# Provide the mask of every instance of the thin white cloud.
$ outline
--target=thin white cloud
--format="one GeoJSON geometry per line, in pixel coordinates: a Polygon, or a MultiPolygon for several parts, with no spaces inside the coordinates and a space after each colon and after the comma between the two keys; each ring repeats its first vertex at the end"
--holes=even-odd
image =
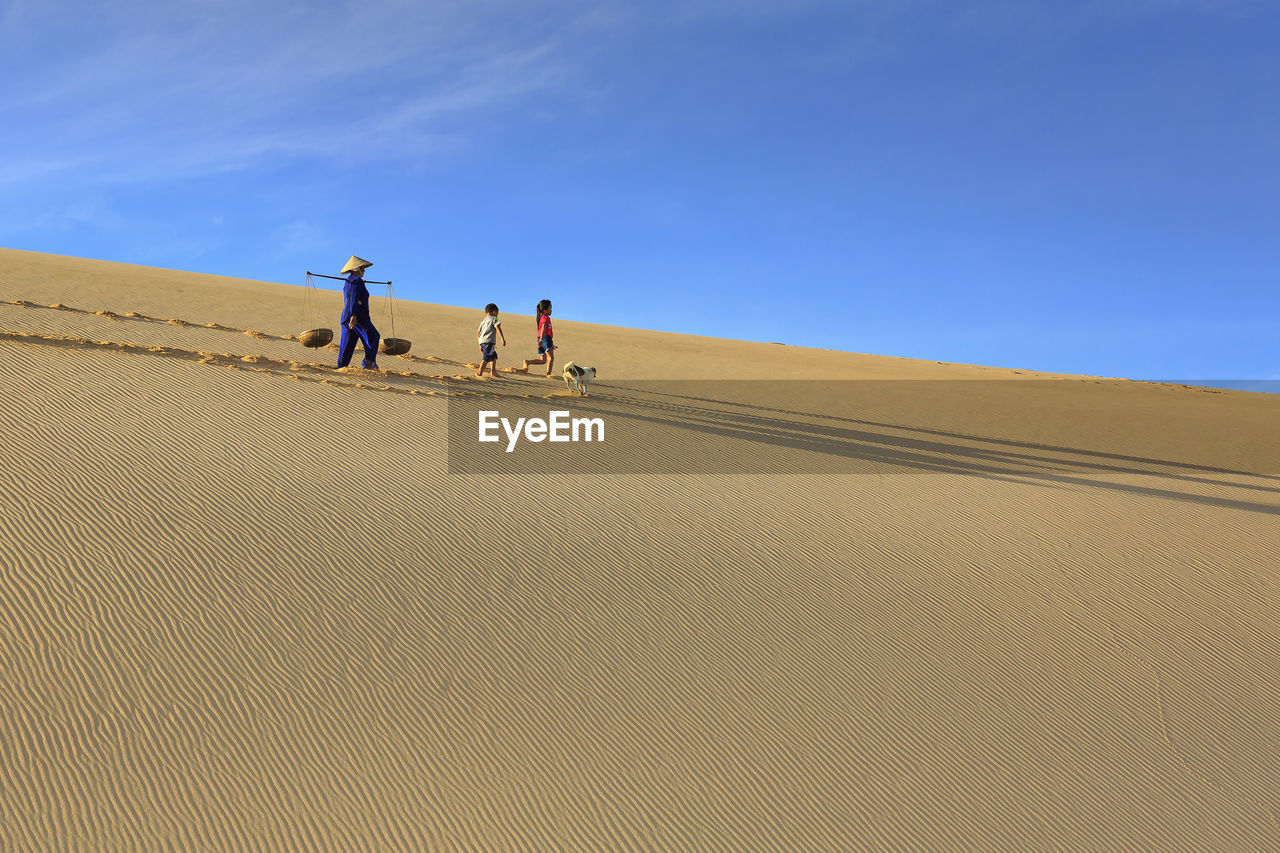
{"type": "MultiPolygon", "coordinates": [[[[0,147],[6,163],[45,163],[24,173],[44,172],[53,161],[89,180],[128,180],[244,168],[276,157],[401,156],[448,148],[469,132],[468,118],[543,95],[580,97],[595,90],[587,64],[599,43],[622,32],[725,17],[761,19],[839,4],[836,0],[799,0],[799,5],[721,0],[660,4],[645,10],[611,0],[438,0],[428,3],[381,0],[365,3],[137,2],[37,5],[27,0],[10,0],[0,45],[12,66],[0,105],[18,134],[0,147]]],[[[883,7],[883,0],[863,0],[858,6],[883,7]]]]}
{"type": "MultiPolygon", "coordinates": [[[[386,2],[356,7],[338,6],[320,14],[288,6],[264,13],[242,3],[197,6],[178,4],[101,16],[94,39],[77,28],[29,21],[18,39],[28,46],[19,83],[0,96],[0,105],[22,131],[3,147],[6,162],[23,164],[16,177],[62,169],[108,180],[243,168],[273,157],[304,156],[358,158],[363,150],[378,156],[410,155],[466,131],[467,116],[562,85],[572,77],[557,22],[541,23],[533,16],[510,14],[514,6],[500,3],[418,5],[386,2]]],[[[571,28],[574,19],[561,11],[560,25],[571,28]]]]}
{"type": "MultiPolygon", "coordinates": [[[[412,161],[461,148],[486,118],[539,104],[538,98],[585,100],[602,96],[588,66],[601,44],[628,34],[726,18],[763,20],[842,4],[837,0],[803,0],[785,5],[753,0],[702,0],[640,8],[614,0],[441,0],[261,4],[238,0],[175,3],[156,0],[46,5],[10,0],[0,46],[12,67],[0,106],[18,132],[0,146],[9,174],[20,182],[60,174],[96,184],[222,173],[300,158],[412,161]]],[[[886,0],[859,0],[857,7],[887,9],[886,0]]]]}

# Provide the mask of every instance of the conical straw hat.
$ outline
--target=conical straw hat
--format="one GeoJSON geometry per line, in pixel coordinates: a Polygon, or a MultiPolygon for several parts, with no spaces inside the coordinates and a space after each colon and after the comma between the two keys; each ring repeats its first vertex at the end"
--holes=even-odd
{"type": "Polygon", "coordinates": [[[362,271],[366,268],[372,266],[372,263],[357,256],[352,255],[344,267],[340,270],[340,274],[344,274],[356,271],[362,271]]]}

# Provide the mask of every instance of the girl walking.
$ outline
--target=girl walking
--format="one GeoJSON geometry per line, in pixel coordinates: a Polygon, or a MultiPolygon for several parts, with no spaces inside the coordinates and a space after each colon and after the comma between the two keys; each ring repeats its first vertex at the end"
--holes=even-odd
{"type": "Polygon", "coordinates": [[[538,303],[536,308],[538,351],[539,355],[537,360],[524,360],[524,369],[528,370],[531,365],[540,364],[547,364],[546,376],[551,376],[554,363],[554,352],[553,333],[551,320],[552,304],[549,299],[543,299],[538,303]]]}

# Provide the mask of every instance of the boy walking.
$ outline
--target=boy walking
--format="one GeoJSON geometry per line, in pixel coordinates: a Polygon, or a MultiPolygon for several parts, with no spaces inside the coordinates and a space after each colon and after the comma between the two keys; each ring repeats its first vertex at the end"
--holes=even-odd
{"type": "Polygon", "coordinates": [[[478,340],[483,358],[476,376],[483,376],[486,364],[492,364],[491,375],[496,376],[496,363],[497,359],[496,346],[497,339],[501,336],[502,346],[506,346],[505,335],[502,330],[498,314],[498,306],[490,302],[485,309],[486,315],[482,320],[477,330],[478,340]]]}

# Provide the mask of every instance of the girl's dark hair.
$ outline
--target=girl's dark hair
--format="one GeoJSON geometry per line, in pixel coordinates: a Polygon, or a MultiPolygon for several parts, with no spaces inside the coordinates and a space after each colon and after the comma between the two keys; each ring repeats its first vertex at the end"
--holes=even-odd
{"type": "Polygon", "coordinates": [[[552,302],[548,299],[542,299],[537,303],[535,317],[540,318],[544,312],[552,307],[552,302]]]}
{"type": "Polygon", "coordinates": [[[498,313],[498,306],[494,303],[488,303],[485,308],[486,313],[498,313]]]}

